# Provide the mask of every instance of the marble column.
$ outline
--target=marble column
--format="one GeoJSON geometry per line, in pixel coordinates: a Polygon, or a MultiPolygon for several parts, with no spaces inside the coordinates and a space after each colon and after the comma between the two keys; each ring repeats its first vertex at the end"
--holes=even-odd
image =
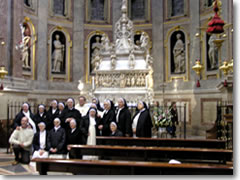
{"type": "Polygon", "coordinates": [[[38,1],[38,26],[37,35],[38,33],[37,42],[37,68],[36,73],[37,71],[37,76],[38,84],[37,82],[38,89],[48,89],[47,76],[48,70],[47,72],[48,64],[48,48],[47,44],[48,40],[48,12],[48,0],[40,0],[42,1],[38,1]]]}
{"type": "Polygon", "coordinates": [[[72,73],[73,78],[73,82],[77,82],[82,79],[83,80],[85,75],[84,72],[85,70],[84,53],[84,12],[85,10],[84,1],[80,0],[74,0],[73,5],[73,10],[74,14],[73,15],[74,19],[73,22],[74,23],[73,28],[73,55],[72,66],[73,70],[72,73]]]}
{"type": "Polygon", "coordinates": [[[164,61],[164,28],[163,23],[164,17],[164,13],[163,8],[164,10],[163,4],[163,0],[152,0],[152,34],[153,40],[152,38],[153,49],[152,49],[154,61],[153,64],[154,75],[153,73],[154,81],[154,90],[160,90],[160,84],[164,82],[164,66],[165,68],[164,61]]]}

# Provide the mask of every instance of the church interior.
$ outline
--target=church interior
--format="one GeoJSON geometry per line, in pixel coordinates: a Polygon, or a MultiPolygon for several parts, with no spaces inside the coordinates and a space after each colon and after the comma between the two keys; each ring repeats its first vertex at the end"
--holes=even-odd
{"type": "Polygon", "coordinates": [[[0,7],[0,137],[0,175],[92,175],[97,174],[112,175],[233,175],[233,124],[234,42],[233,0],[40,0],[0,0],[0,7]],[[45,138],[47,158],[41,154],[35,158],[34,145],[36,134],[41,139],[37,143],[42,148],[41,136],[45,138]],[[32,137],[30,145],[19,144],[20,132],[29,133],[27,138],[32,137]],[[16,152],[21,154],[22,162],[27,152],[30,158],[27,163],[21,163],[17,158],[16,152]],[[46,116],[44,121],[35,117],[42,108],[46,116]],[[65,153],[60,153],[60,143],[65,144],[65,153]],[[113,114],[110,121],[107,116],[111,110],[113,114]],[[72,136],[79,129],[78,138],[72,136]],[[54,116],[55,106],[59,116],[54,116]],[[43,135],[42,127],[49,133],[43,135]],[[128,112],[121,117],[124,108],[128,112]],[[16,151],[16,143],[22,150],[16,151]],[[55,142],[57,147],[53,148],[55,142]]]}

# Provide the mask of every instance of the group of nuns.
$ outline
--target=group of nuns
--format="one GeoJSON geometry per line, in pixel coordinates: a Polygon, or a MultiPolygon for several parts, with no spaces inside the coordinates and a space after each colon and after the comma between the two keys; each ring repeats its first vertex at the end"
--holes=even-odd
{"type": "Polygon", "coordinates": [[[73,98],[68,98],[66,103],[55,100],[52,101],[50,107],[47,112],[45,105],[41,104],[38,107],[37,113],[35,115],[31,113],[31,109],[29,103],[24,103],[20,112],[16,116],[11,128],[15,129],[21,126],[21,120],[25,115],[29,121],[29,128],[32,128],[34,132],[33,147],[34,152],[33,157],[48,156],[48,154],[66,154],[69,150],[69,158],[78,158],[76,152],[70,151],[70,147],[67,145],[74,144],[81,144],[96,145],[96,136],[112,136],[135,137],[151,137],[152,133],[152,122],[149,110],[145,102],[142,101],[138,102],[135,115],[133,117],[130,112],[125,99],[120,97],[118,100],[118,105],[116,108],[111,100],[105,100],[103,104],[104,108],[101,107],[98,99],[94,98],[86,115],[82,117],[81,113],[75,108],[75,102],[73,98]]]}

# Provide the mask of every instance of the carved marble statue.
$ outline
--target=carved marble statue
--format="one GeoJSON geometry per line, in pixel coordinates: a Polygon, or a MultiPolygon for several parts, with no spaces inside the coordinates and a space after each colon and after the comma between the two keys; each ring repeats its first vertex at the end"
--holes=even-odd
{"type": "Polygon", "coordinates": [[[141,33],[140,42],[142,50],[145,50],[143,51],[147,50],[149,41],[148,35],[144,32],[141,33]]]}
{"type": "Polygon", "coordinates": [[[107,53],[105,52],[110,52],[112,48],[112,46],[108,37],[106,34],[103,34],[101,40],[102,52],[105,53],[103,52],[107,53]]]}
{"type": "Polygon", "coordinates": [[[93,50],[97,48],[100,50],[102,48],[102,44],[100,42],[100,37],[98,36],[96,36],[95,40],[96,38],[96,43],[95,41],[92,45],[92,48],[93,50]]]}
{"type": "Polygon", "coordinates": [[[146,83],[144,74],[141,74],[140,79],[141,77],[141,86],[144,87],[146,83]]]}
{"type": "Polygon", "coordinates": [[[150,54],[149,50],[147,50],[146,59],[146,68],[150,69],[152,67],[153,63],[153,58],[150,54]]]}
{"type": "Polygon", "coordinates": [[[128,60],[129,60],[129,67],[130,69],[134,69],[135,63],[135,59],[134,50],[133,48],[130,52],[128,60]]]}
{"type": "Polygon", "coordinates": [[[114,49],[112,49],[111,52],[111,57],[110,55],[111,61],[111,69],[114,70],[116,66],[116,61],[117,57],[114,49]]]}
{"type": "Polygon", "coordinates": [[[136,86],[140,87],[141,85],[141,76],[137,76],[136,74],[136,86]]]}
{"type": "Polygon", "coordinates": [[[131,79],[129,75],[128,75],[126,79],[126,85],[127,87],[131,87],[131,79]]]}
{"type": "Polygon", "coordinates": [[[21,48],[22,62],[23,62],[22,67],[26,68],[30,68],[29,59],[29,42],[31,38],[30,36],[25,36],[23,39],[22,44],[23,42],[22,50],[21,48]]]}
{"type": "Polygon", "coordinates": [[[177,40],[175,44],[173,50],[174,60],[175,70],[174,68],[174,73],[181,73],[185,71],[185,49],[184,44],[181,38],[181,34],[179,33],[176,35],[177,39],[177,40]]]}
{"type": "Polygon", "coordinates": [[[17,45],[16,46],[16,50],[21,50],[21,59],[23,63],[22,66],[24,68],[30,68],[29,59],[29,48],[30,48],[29,44],[31,37],[27,35],[25,35],[26,28],[22,23],[20,24],[19,24],[21,31],[21,42],[17,45]]]}
{"type": "Polygon", "coordinates": [[[218,49],[214,42],[215,38],[214,35],[211,35],[208,42],[209,46],[208,55],[210,63],[210,68],[213,69],[217,68],[218,53],[218,49]]]}
{"type": "Polygon", "coordinates": [[[59,39],[60,39],[60,37],[57,33],[55,37],[56,38],[53,43],[54,47],[54,51],[52,55],[53,59],[53,67],[52,72],[60,72],[61,70],[62,65],[63,67],[64,57],[64,53],[65,45],[61,43],[59,39]]]}
{"type": "Polygon", "coordinates": [[[125,76],[126,75],[122,74],[120,76],[120,88],[125,88],[126,84],[126,81],[125,76]]]}
{"type": "Polygon", "coordinates": [[[154,84],[153,77],[153,69],[151,68],[148,75],[147,74],[148,87],[149,89],[153,89],[154,84]]]}
{"type": "Polygon", "coordinates": [[[131,80],[131,87],[134,87],[135,85],[135,77],[136,76],[132,75],[131,80]]]}
{"type": "Polygon", "coordinates": [[[95,48],[92,54],[92,58],[91,63],[93,67],[93,70],[98,70],[100,65],[100,63],[102,59],[102,57],[100,55],[100,50],[97,48],[95,48]]]}

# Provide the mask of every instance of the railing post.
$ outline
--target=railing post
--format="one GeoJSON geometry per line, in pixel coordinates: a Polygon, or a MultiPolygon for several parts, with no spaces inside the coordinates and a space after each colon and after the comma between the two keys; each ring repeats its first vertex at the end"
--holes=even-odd
{"type": "Polygon", "coordinates": [[[186,139],[186,104],[184,104],[184,139],[186,139]]]}

